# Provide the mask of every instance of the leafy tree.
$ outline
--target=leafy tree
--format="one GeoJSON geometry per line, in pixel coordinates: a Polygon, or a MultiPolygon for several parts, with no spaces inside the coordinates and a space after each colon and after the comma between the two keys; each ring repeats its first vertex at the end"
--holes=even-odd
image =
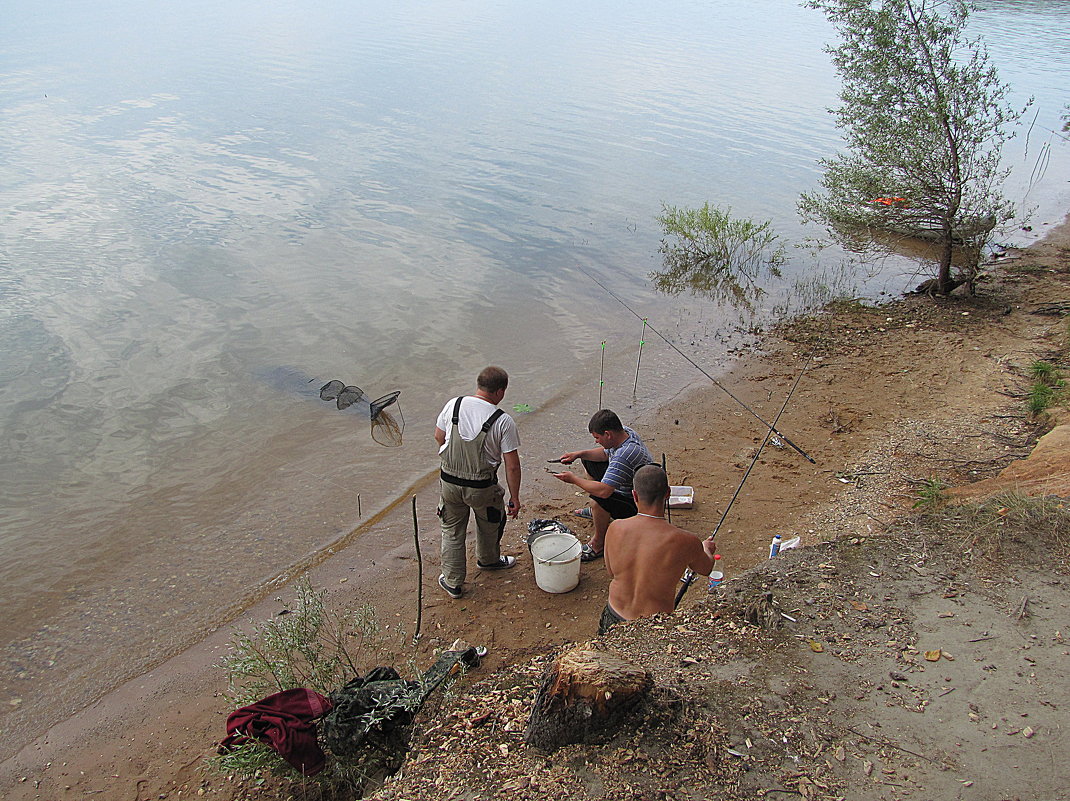
{"type": "Polygon", "coordinates": [[[1000,81],[983,45],[964,34],[970,8],[963,0],[809,0],[806,5],[824,12],[840,33],[840,45],[827,48],[841,77],[840,107],[833,111],[846,140],[847,151],[824,161],[823,191],[803,195],[798,206],[804,218],[824,224],[843,242],[865,228],[932,239],[941,253],[931,289],[945,295],[964,282],[972,293],[982,249],[994,227],[1013,217],[1013,205],[1000,192],[1008,170],[1000,166],[1000,151],[1025,109],[1016,112],[1007,101],[1008,87],[1000,81]],[[956,246],[965,246],[955,276],[951,275],[956,246]]]}

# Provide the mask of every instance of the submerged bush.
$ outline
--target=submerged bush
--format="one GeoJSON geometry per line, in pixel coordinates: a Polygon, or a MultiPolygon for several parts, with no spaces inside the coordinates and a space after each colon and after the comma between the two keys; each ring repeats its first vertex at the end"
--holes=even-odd
{"type": "Polygon", "coordinates": [[[723,210],[706,204],[699,209],[664,206],[662,214],[657,217],[664,235],[661,245],[664,269],[650,274],[657,290],[674,295],[685,290],[748,309],[765,291],[761,284],[762,277],[781,277],[779,267],[784,261],[784,249],[778,236],[771,231],[771,223],[733,217],[730,209],[723,210]]]}

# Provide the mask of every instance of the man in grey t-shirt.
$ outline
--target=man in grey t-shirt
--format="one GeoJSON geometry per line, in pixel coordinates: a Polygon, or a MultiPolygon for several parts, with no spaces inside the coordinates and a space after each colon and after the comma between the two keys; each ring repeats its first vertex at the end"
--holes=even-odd
{"type": "Polygon", "coordinates": [[[605,533],[612,520],[633,517],[638,511],[631,493],[633,476],[640,467],[654,462],[651,455],[635,431],[624,426],[612,410],[604,409],[594,413],[589,423],[589,431],[597,444],[594,448],[561,454],[560,463],[569,464],[580,458],[590,478],[583,478],[569,471],[554,474],[558,479],[576,486],[588,493],[594,503],[589,507],[595,530],[590,540],[582,547],[581,560],[585,562],[600,558],[603,554],[605,533]]]}

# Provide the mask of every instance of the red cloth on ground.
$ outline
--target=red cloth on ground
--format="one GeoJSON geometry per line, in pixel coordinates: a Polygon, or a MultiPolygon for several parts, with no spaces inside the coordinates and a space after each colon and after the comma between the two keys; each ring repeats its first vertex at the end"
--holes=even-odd
{"type": "Polygon", "coordinates": [[[220,744],[221,753],[252,738],[266,743],[279,753],[282,758],[305,776],[314,776],[325,767],[326,757],[318,743],[315,720],[331,710],[332,704],[328,699],[312,690],[298,688],[277,693],[231,713],[227,720],[227,736],[220,744]]]}

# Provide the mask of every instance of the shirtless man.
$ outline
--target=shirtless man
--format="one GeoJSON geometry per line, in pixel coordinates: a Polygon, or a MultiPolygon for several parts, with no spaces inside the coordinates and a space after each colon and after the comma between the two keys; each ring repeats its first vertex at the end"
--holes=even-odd
{"type": "Polygon", "coordinates": [[[604,556],[606,570],[612,580],[609,589],[609,600],[601,617],[599,633],[603,634],[615,623],[674,610],[676,587],[686,568],[706,577],[713,570],[715,546],[713,536],[703,540],[665,521],[665,503],[670,491],[666,474],[660,467],[649,465],[639,469],[634,475],[632,492],[639,512],[633,517],[615,520],[610,524],[606,535],[604,556]]]}

